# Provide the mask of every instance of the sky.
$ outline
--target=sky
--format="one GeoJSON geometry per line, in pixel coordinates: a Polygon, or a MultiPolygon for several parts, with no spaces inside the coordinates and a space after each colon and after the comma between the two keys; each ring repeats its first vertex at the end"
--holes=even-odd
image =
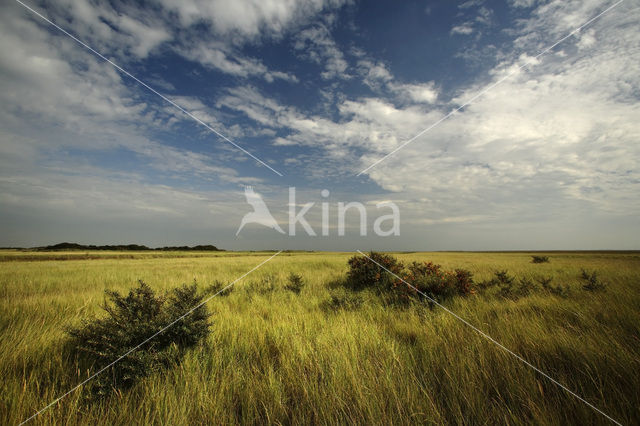
{"type": "Polygon", "coordinates": [[[573,0],[365,1],[337,0],[158,0],[137,2],[70,0],[0,0],[0,246],[38,246],[68,241],[89,244],[145,244],[151,246],[210,244],[230,250],[296,249],[307,250],[461,250],[640,249],[640,5],[637,0],[573,0]],[[305,217],[318,236],[309,236],[300,225],[294,237],[253,222],[236,235],[243,216],[252,211],[243,192],[248,185],[261,197],[280,226],[288,231],[289,211],[313,202],[305,217]],[[382,202],[394,202],[400,212],[399,235],[381,236],[372,232],[375,219],[390,212],[376,206],[382,202]],[[359,202],[366,207],[368,236],[360,236],[360,220],[355,209],[347,212],[345,236],[337,233],[339,203],[359,202]],[[329,236],[319,233],[323,219],[329,224],[329,236]],[[296,201],[289,200],[290,187],[296,187],[296,201]],[[573,31],[600,15],[580,31],[573,31]]]}

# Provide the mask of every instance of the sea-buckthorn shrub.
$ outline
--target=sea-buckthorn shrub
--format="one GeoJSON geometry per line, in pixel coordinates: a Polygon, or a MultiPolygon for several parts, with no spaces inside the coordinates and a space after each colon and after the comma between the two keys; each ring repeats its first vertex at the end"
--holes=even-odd
{"type": "Polygon", "coordinates": [[[457,269],[453,271],[443,270],[441,266],[432,262],[414,262],[408,266],[404,274],[404,282],[397,280],[394,285],[395,290],[410,296],[415,296],[419,295],[426,296],[430,299],[440,301],[450,298],[457,295],[462,296],[468,295],[474,293],[473,284],[473,276],[471,272],[463,269],[457,269]]]}
{"type": "Polygon", "coordinates": [[[84,321],[80,326],[67,329],[69,339],[67,343],[77,368],[88,375],[100,372],[88,385],[93,397],[105,396],[115,389],[125,389],[131,387],[140,379],[154,372],[179,362],[187,348],[191,347],[204,340],[210,332],[209,313],[205,305],[201,305],[204,296],[198,294],[196,284],[176,288],[164,295],[157,295],[145,282],[139,281],[139,285],[129,291],[128,295],[124,296],[115,291],[106,291],[106,299],[102,307],[106,314],[102,317],[84,321]]]}
{"type": "Polygon", "coordinates": [[[361,290],[367,288],[374,288],[382,290],[387,290],[391,288],[396,278],[394,275],[402,274],[403,266],[394,256],[375,252],[371,252],[368,256],[355,256],[349,259],[348,263],[349,267],[346,284],[350,288],[354,290],[361,290]]]}

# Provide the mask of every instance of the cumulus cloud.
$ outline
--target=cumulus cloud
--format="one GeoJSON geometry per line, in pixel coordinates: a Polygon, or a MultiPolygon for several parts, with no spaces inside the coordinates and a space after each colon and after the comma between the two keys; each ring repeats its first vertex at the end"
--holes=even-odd
{"type": "Polygon", "coordinates": [[[252,39],[258,37],[280,37],[293,26],[298,26],[304,23],[310,18],[325,10],[336,9],[349,2],[348,0],[267,0],[260,1],[252,0],[238,0],[231,2],[224,0],[188,0],[177,2],[169,0],[158,0],[164,8],[177,14],[183,26],[189,26],[200,23],[207,23],[211,25],[213,30],[220,35],[246,39],[252,39]]]}
{"type": "MultiPolygon", "coordinates": [[[[339,0],[273,0],[265,1],[241,0],[232,2],[191,0],[177,2],[162,0],[155,0],[151,8],[143,8],[134,4],[118,1],[60,0],[47,5],[46,11],[40,11],[46,16],[99,51],[126,63],[146,58],[165,49],[170,49],[193,61],[239,77],[259,76],[269,82],[279,79],[296,82],[295,76],[285,72],[270,69],[259,60],[242,54],[238,48],[247,43],[259,43],[265,40],[280,39],[290,30],[303,25],[320,12],[340,8],[347,1],[339,0]],[[200,30],[208,27],[206,33],[200,30]]],[[[328,73],[339,73],[344,71],[343,64],[338,57],[329,58],[328,73]]]]}
{"type": "MultiPolygon", "coordinates": [[[[543,58],[527,72],[522,71],[488,92],[468,107],[368,172],[373,180],[389,190],[425,195],[436,209],[453,209],[466,215],[495,211],[499,207],[500,217],[516,218],[548,211],[571,215],[598,214],[627,214],[640,206],[633,194],[640,190],[637,164],[640,152],[635,142],[640,134],[638,97],[640,52],[638,35],[629,24],[638,18],[638,12],[627,8],[607,16],[581,35],[561,46],[564,56],[553,55],[543,58]]],[[[535,18],[523,24],[515,41],[516,52],[522,49],[536,52],[540,45],[539,34],[560,34],[581,18],[593,17],[601,7],[592,2],[590,10],[576,3],[574,9],[562,2],[552,2],[534,11],[535,18]]],[[[492,72],[492,80],[470,87],[453,99],[453,105],[461,104],[514,69],[510,64],[519,64],[518,57],[501,63],[492,72]]],[[[388,149],[371,144],[371,153],[363,156],[362,167],[368,166],[388,149]]],[[[426,128],[434,120],[425,120],[422,127],[426,128]]]]}
{"type": "MultiPolygon", "coordinates": [[[[402,80],[389,63],[353,46],[343,51],[332,37],[330,19],[309,23],[310,18],[344,3],[337,1],[213,1],[158,2],[155,12],[143,13],[136,7],[115,2],[63,1],[47,9],[48,14],[91,44],[117,58],[134,61],[165,52],[176,53],[205,68],[250,81],[231,80],[232,87],[216,86],[217,94],[171,95],[173,99],[204,121],[233,137],[263,135],[261,142],[283,155],[284,161],[316,183],[337,176],[346,181],[506,75],[516,70],[513,76],[367,172],[366,177],[402,208],[403,226],[423,227],[476,225],[478,229],[515,229],[516,224],[552,223],[556,231],[568,223],[624,222],[639,212],[640,109],[640,37],[634,29],[640,13],[626,3],[536,61],[531,57],[607,7],[595,0],[511,1],[512,7],[531,7],[530,18],[518,21],[508,32],[514,42],[481,51],[495,66],[473,83],[451,90],[435,81],[402,80]],[[332,80],[321,91],[331,110],[289,105],[259,88],[263,81],[297,81],[289,70],[276,70],[263,59],[242,53],[242,45],[279,39],[297,29],[291,42],[296,55],[319,65],[318,80],[332,80]],[[243,126],[223,124],[228,116],[243,117],[243,126]],[[346,80],[363,91],[343,92],[346,80]],[[198,41],[192,31],[195,27],[208,29],[198,41]]],[[[225,215],[236,212],[223,189],[211,192],[146,182],[145,176],[188,181],[184,176],[228,186],[263,181],[245,176],[224,163],[236,159],[230,151],[203,149],[195,143],[181,146],[160,142],[155,133],[185,128],[186,118],[169,106],[156,103],[110,67],[85,52],[67,38],[56,36],[13,5],[0,17],[0,118],[0,180],[2,212],[16,214],[24,207],[60,214],[118,214],[134,219],[142,216],[207,219],[193,211],[211,207],[217,193],[225,215]],[[140,174],[97,168],[89,158],[74,153],[108,155],[122,149],[137,159],[131,168],[144,167],[140,174]]],[[[481,0],[464,3],[461,28],[452,34],[480,34],[495,19],[481,0]]],[[[158,85],[176,93],[174,85],[158,79],[158,85]]]]}
{"type": "Polygon", "coordinates": [[[337,103],[339,119],[309,114],[277,103],[265,108],[266,101],[254,92],[249,96],[237,90],[221,101],[233,109],[243,107],[248,116],[275,128],[288,130],[288,134],[274,140],[279,145],[306,145],[324,150],[327,156],[356,172],[366,167],[509,73],[519,72],[366,173],[373,182],[407,200],[407,217],[443,222],[447,218],[462,218],[466,221],[496,220],[504,222],[552,220],[553,215],[583,218],[590,215],[624,215],[640,209],[636,195],[639,191],[640,173],[637,168],[640,152],[636,142],[640,136],[638,96],[640,84],[640,39],[632,24],[638,17],[638,11],[627,7],[605,17],[578,36],[569,40],[552,53],[535,61],[521,51],[537,53],[542,45],[540,34],[551,44],[554,34],[562,34],[579,16],[588,19],[603,8],[594,2],[589,10],[576,2],[576,11],[558,0],[535,9],[532,19],[518,24],[511,55],[503,48],[498,64],[485,79],[460,91],[446,103],[434,104],[441,97],[432,83],[399,85],[384,64],[366,59],[359,61],[359,71],[366,83],[386,96],[346,99],[337,103]],[[425,104],[401,103],[393,95],[393,87],[420,101],[425,104]],[[517,68],[524,63],[530,64],[526,70],[517,68]]]}
{"type": "Polygon", "coordinates": [[[368,59],[362,59],[358,61],[358,70],[363,79],[363,83],[375,91],[386,91],[391,95],[406,101],[409,100],[415,103],[433,103],[437,100],[439,92],[434,81],[423,83],[407,83],[399,82],[387,68],[384,63],[379,62],[368,59]]]}
{"type": "MultiPolygon", "coordinates": [[[[111,153],[118,150],[125,150],[143,159],[145,166],[165,173],[214,176],[224,182],[238,182],[238,173],[215,158],[203,153],[175,147],[159,142],[154,135],[158,132],[170,130],[174,124],[185,119],[180,113],[153,98],[153,103],[134,86],[133,90],[113,67],[80,48],[68,38],[52,36],[47,29],[21,14],[19,9],[11,6],[0,18],[2,32],[0,47],[6,54],[0,56],[0,121],[2,125],[0,149],[3,153],[0,162],[5,176],[41,173],[57,161],[79,159],[69,153],[111,153]]],[[[180,98],[187,108],[191,108],[211,125],[227,131],[209,109],[180,98]]]]}

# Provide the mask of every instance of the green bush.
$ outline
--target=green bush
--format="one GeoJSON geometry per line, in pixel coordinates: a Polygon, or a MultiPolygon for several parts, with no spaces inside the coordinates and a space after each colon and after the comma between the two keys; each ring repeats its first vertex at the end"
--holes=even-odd
{"type": "Polygon", "coordinates": [[[363,298],[359,294],[349,293],[344,291],[333,291],[331,294],[329,299],[322,302],[320,306],[324,311],[353,310],[356,310],[360,308],[363,302],[363,298]]]}
{"type": "Polygon", "coordinates": [[[553,277],[541,277],[536,279],[538,283],[540,283],[544,291],[551,294],[562,297],[568,297],[570,293],[570,288],[566,285],[564,287],[559,285],[552,285],[553,277]]]}
{"type": "Polygon", "coordinates": [[[516,300],[521,297],[529,296],[536,288],[536,284],[530,279],[525,277],[519,279],[518,285],[515,285],[514,278],[504,275],[510,279],[504,280],[502,284],[498,293],[501,297],[509,299],[516,300]]]}
{"type": "Polygon", "coordinates": [[[209,313],[205,305],[200,306],[165,330],[154,336],[158,332],[201,303],[203,297],[197,293],[197,284],[177,288],[165,295],[157,295],[145,282],[139,281],[139,285],[129,291],[126,297],[114,291],[106,291],[106,299],[102,307],[106,313],[105,317],[84,321],[81,326],[67,329],[68,345],[80,371],[86,371],[88,376],[104,368],[109,367],[88,384],[92,396],[103,396],[109,394],[112,390],[129,388],[141,378],[161,369],[179,362],[185,350],[204,340],[210,332],[209,313]],[[146,342],[131,353],[126,353],[142,343],[146,342]]]}
{"type": "Polygon", "coordinates": [[[297,294],[299,294],[304,286],[305,286],[305,284],[301,276],[297,274],[293,273],[291,273],[288,278],[288,281],[286,285],[285,284],[285,289],[293,292],[297,294]]]}
{"type": "Polygon", "coordinates": [[[393,274],[399,275],[403,269],[403,265],[394,256],[374,252],[370,252],[368,258],[364,256],[355,256],[349,259],[348,263],[349,267],[346,285],[354,290],[361,290],[367,288],[375,288],[385,290],[391,288],[396,279],[393,274]]]}
{"type": "Polygon", "coordinates": [[[251,282],[245,286],[245,290],[251,295],[255,294],[265,296],[272,293],[278,289],[278,281],[276,275],[272,274],[266,274],[259,281],[255,282],[251,282]]]}
{"type": "Polygon", "coordinates": [[[473,276],[471,272],[463,269],[457,269],[454,271],[446,271],[442,270],[441,266],[430,262],[425,262],[421,263],[413,262],[407,269],[404,274],[405,281],[411,284],[415,289],[398,280],[395,284],[395,290],[408,297],[415,296],[419,294],[425,295],[429,298],[437,301],[441,301],[457,295],[463,296],[468,295],[473,293],[473,276]]]}
{"type": "Polygon", "coordinates": [[[549,258],[548,256],[544,256],[532,255],[532,263],[547,263],[549,262],[549,258]]]}
{"type": "Polygon", "coordinates": [[[221,281],[217,280],[213,283],[202,290],[203,295],[215,295],[223,297],[230,295],[233,292],[234,288],[233,286],[229,286],[229,284],[221,281]]]}
{"type": "Polygon", "coordinates": [[[586,270],[582,270],[581,279],[586,283],[583,285],[583,289],[589,291],[606,291],[607,284],[600,281],[595,270],[590,275],[586,270]]]}

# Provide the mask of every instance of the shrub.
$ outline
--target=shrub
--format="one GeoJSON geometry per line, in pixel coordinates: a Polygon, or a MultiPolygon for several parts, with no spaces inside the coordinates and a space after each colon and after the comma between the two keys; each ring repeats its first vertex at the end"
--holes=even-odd
{"type": "Polygon", "coordinates": [[[474,287],[473,275],[470,271],[462,269],[455,269],[454,273],[456,281],[456,286],[460,295],[467,295],[475,293],[474,287]]]}
{"type": "MultiPolygon", "coordinates": [[[[482,281],[478,285],[482,290],[497,286],[501,286],[501,292],[503,288],[508,289],[512,287],[515,277],[510,276],[506,270],[501,271],[497,271],[494,273],[494,277],[489,280],[482,281]]],[[[508,291],[507,289],[503,291],[508,291]]]]}
{"type": "Polygon", "coordinates": [[[531,294],[536,288],[535,284],[531,279],[527,278],[520,278],[519,281],[519,286],[517,291],[519,296],[527,296],[531,294]]]}
{"type": "Polygon", "coordinates": [[[297,274],[293,273],[291,273],[288,278],[288,281],[284,288],[295,293],[298,294],[300,293],[305,284],[301,276],[297,274]]]}
{"type": "Polygon", "coordinates": [[[277,279],[275,275],[271,274],[266,274],[268,275],[263,276],[259,282],[252,282],[245,287],[246,291],[250,293],[256,293],[260,295],[266,295],[273,292],[277,289],[277,279]]]}
{"type": "Polygon", "coordinates": [[[583,285],[583,289],[589,291],[606,291],[607,284],[599,280],[596,271],[593,271],[590,275],[586,270],[582,270],[581,279],[586,283],[583,285]]]}
{"type": "Polygon", "coordinates": [[[542,286],[545,291],[554,295],[562,297],[568,297],[570,293],[569,287],[565,285],[564,287],[559,285],[555,286],[551,284],[554,278],[550,277],[541,277],[536,279],[542,286]]]}
{"type": "Polygon", "coordinates": [[[471,272],[463,269],[457,269],[454,271],[443,271],[440,265],[429,262],[420,263],[414,262],[407,268],[408,270],[405,274],[405,280],[412,285],[415,289],[408,286],[403,282],[398,280],[394,283],[395,290],[407,296],[415,296],[418,292],[414,289],[434,300],[439,301],[458,295],[467,295],[473,293],[473,281],[471,272]]]}
{"type": "Polygon", "coordinates": [[[216,280],[214,283],[206,287],[203,291],[203,295],[217,295],[223,297],[230,295],[234,289],[233,285],[229,287],[229,284],[221,281],[216,280]]]}
{"type": "Polygon", "coordinates": [[[114,389],[126,389],[133,385],[137,380],[165,367],[180,361],[186,349],[204,340],[210,332],[209,313],[206,306],[202,305],[164,331],[154,335],[203,301],[203,297],[197,293],[197,284],[174,289],[169,294],[158,296],[145,282],[139,281],[139,285],[129,291],[126,297],[114,291],[106,291],[106,299],[102,307],[106,313],[104,317],[85,321],[78,328],[68,328],[67,333],[70,337],[68,343],[81,371],[96,372],[108,367],[107,371],[99,375],[89,383],[92,396],[104,396],[114,389]],[[141,346],[129,353],[127,352],[144,342],[141,346]]]}
{"type": "Polygon", "coordinates": [[[326,311],[332,310],[334,311],[341,310],[354,310],[359,309],[363,302],[363,298],[358,294],[349,293],[345,292],[332,292],[330,298],[321,303],[321,308],[326,311]]]}
{"type": "Polygon", "coordinates": [[[355,290],[360,290],[373,287],[380,289],[390,289],[395,279],[395,278],[389,271],[397,275],[401,273],[403,266],[394,256],[373,252],[371,252],[368,257],[360,256],[354,256],[348,260],[349,269],[347,277],[347,286],[355,290]]]}
{"type": "Polygon", "coordinates": [[[549,257],[547,256],[543,256],[533,255],[532,258],[532,263],[548,263],[549,261],[549,257]]]}
{"type": "Polygon", "coordinates": [[[502,297],[510,299],[517,300],[518,298],[527,296],[531,294],[536,287],[532,280],[526,277],[524,278],[520,278],[517,286],[515,286],[513,278],[509,279],[503,281],[498,294],[502,297]]]}

